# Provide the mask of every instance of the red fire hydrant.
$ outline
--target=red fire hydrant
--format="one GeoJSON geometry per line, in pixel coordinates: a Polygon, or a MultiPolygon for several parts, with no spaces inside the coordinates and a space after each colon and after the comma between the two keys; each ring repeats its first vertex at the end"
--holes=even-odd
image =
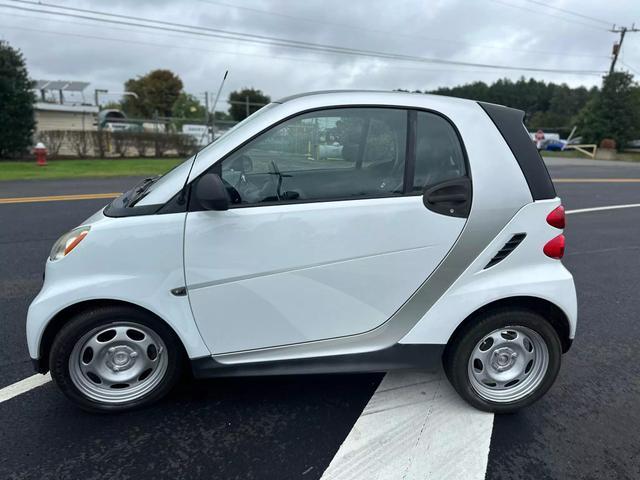
{"type": "Polygon", "coordinates": [[[42,142],[38,142],[34,149],[35,157],[36,155],[37,165],[42,166],[48,165],[47,164],[47,150],[45,146],[42,142]]]}

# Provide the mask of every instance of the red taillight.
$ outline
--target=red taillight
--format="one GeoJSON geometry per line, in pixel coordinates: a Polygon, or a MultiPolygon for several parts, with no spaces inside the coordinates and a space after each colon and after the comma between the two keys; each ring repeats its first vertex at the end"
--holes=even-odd
{"type": "Polygon", "coordinates": [[[562,234],[557,236],[545,244],[543,251],[547,256],[556,259],[560,259],[563,257],[565,248],[565,238],[562,234]]]}
{"type": "Polygon", "coordinates": [[[546,219],[547,223],[552,226],[559,229],[565,229],[565,211],[564,206],[560,205],[551,212],[548,215],[546,219]]]}

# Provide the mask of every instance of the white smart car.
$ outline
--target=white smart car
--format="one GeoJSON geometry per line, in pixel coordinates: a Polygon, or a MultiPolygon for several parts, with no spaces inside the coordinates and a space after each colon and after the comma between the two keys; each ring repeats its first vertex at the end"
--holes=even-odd
{"type": "Polygon", "coordinates": [[[573,278],[560,261],[564,251],[564,211],[545,166],[522,123],[523,112],[505,107],[437,96],[391,92],[317,92],[286,98],[268,105],[197,154],[163,176],[142,182],[56,241],[47,264],[43,288],[28,310],[27,331],[30,354],[38,372],[50,371],[57,386],[80,407],[96,411],[119,411],[148,404],[164,396],[186,369],[196,377],[382,371],[398,368],[430,368],[441,364],[458,393],[477,408],[497,412],[511,412],[540,398],[551,386],[575,334],[577,309],[573,278]]]}

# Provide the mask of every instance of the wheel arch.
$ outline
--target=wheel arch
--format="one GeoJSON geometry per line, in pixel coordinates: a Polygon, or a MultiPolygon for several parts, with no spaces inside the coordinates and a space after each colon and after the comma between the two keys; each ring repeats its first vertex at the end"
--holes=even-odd
{"type": "Polygon", "coordinates": [[[454,331],[448,340],[445,355],[448,349],[449,345],[453,344],[458,336],[462,334],[469,324],[480,315],[501,310],[507,310],[516,308],[529,310],[539,314],[545,318],[553,327],[557,332],[561,342],[563,354],[567,352],[571,346],[572,340],[570,337],[570,325],[568,316],[563,310],[551,301],[539,297],[527,296],[514,296],[496,300],[482,306],[466,317],[454,331]]]}
{"type": "Polygon", "coordinates": [[[46,373],[49,369],[49,353],[56,335],[69,320],[80,313],[92,309],[114,307],[125,307],[140,311],[154,318],[158,321],[163,323],[175,336],[182,350],[181,354],[184,358],[188,358],[183,341],[171,324],[152,311],[139,305],[127,301],[111,299],[92,299],[83,301],[67,306],[55,314],[47,324],[42,334],[40,341],[38,350],[39,354],[36,367],[37,371],[41,373],[46,373]]]}

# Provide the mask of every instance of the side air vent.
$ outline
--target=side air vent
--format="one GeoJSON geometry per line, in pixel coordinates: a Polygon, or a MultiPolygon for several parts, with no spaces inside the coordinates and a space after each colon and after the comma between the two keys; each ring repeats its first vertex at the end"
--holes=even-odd
{"type": "Polygon", "coordinates": [[[490,261],[485,267],[485,269],[489,268],[495,265],[501,261],[505,258],[523,241],[526,236],[526,233],[519,233],[512,236],[511,238],[500,250],[490,261]]]}

